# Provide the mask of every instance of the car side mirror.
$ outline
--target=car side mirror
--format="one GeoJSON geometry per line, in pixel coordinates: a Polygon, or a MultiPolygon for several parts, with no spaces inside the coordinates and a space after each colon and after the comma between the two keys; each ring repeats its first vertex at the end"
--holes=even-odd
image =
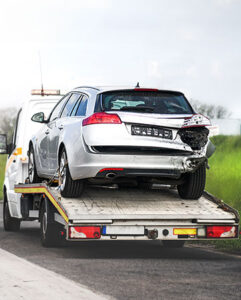
{"type": "Polygon", "coordinates": [[[7,138],[6,134],[0,134],[0,154],[7,154],[8,150],[7,152],[8,149],[7,148],[7,138]]]}
{"type": "Polygon", "coordinates": [[[44,114],[43,112],[39,112],[39,113],[34,114],[31,119],[32,121],[40,123],[46,123],[44,114]]]}

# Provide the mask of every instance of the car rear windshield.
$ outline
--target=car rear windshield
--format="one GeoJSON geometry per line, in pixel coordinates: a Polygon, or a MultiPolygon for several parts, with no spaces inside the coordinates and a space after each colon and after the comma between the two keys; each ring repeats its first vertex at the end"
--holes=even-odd
{"type": "Polygon", "coordinates": [[[150,91],[115,91],[113,92],[105,92],[99,96],[99,103],[103,111],[120,111],[139,112],[143,113],[166,114],[192,114],[193,110],[183,94],[179,93],[172,92],[150,91]]]}

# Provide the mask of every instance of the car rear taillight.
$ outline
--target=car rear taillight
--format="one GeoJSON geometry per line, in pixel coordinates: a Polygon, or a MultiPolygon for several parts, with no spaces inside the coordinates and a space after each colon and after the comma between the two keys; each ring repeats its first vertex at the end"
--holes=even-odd
{"type": "Polygon", "coordinates": [[[69,229],[69,238],[72,239],[99,239],[101,235],[101,228],[96,226],[70,226],[69,229]]]}
{"type": "Polygon", "coordinates": [[[211,121],[206,117],[201,114],[194,114],[190,117],[188,117],[184,119],[184,124],[183,122],[182,128],[198,127],[209,126],[211,125],[211,121]]]}
{"type": "Polygon", "coordinates": [[[99,113],[95,113],[89,117],[83,120],[82,125],[85,126],[93,124],[121,124],[122,122],[117,114],[110,114],[103,112],[97,112],[99,113]]]}
{"type": "Polygon", "coordinates": [[[233,238],[237,236],[237,227],[235,226],[207,226],[207,238],[233,238]]]}

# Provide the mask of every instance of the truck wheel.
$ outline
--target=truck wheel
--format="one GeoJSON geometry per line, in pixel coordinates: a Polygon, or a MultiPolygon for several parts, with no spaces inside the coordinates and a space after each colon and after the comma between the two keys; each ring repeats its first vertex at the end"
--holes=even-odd
{"type": "Polygon", "coordinates": [[[165,248],[182,248],[184,246],[185,242],[186,241],[180,240],[175,241],[171,240],[163,240],[162,243],[165,248]]]}
{"type": "Polygon", "coordinates": [[[35,159],[34,150],[32,144],[29,149],[28,170],[28,175],[30,183],[39,183],[40,181],[40,179],[37,174],[35,159]]]}
{"type": "Polygon", "coordinates": [[[48,203],[48,200],[44,200],[42,203],[40,210],[40,228],[41,242],[44,247],[53,247],[60,246],[63,244],[63,240],[61,237],[61,231],[63,230],[63,226],[62,226],[54,220],[54,210],[50,203],[48,203]]]}
{"type": "Polygon", "coordinates": [[[178,192],[180,197],[184,199],[197,199],[201,197],[205,188],[206,178],[206,165],[202,164],[195,172],[186,174],[185,177],[185,182],[182,184],[177,186],[178,192]]]}
{"type": "Polygon", "coordinates": [[[7,198],[5,194],[4,196],[3,214],[4,227],[5,231],[11,231],[15,232],[20,230],[20,225],[21,221],[19,219],[11,217],[10,213],[7,198]]]}
{"type": "Polygon", "coordinates": [[[60,176],[59,180],[61,195],[64,197],[75,198],[81,196],[82,193],[84,189],[84,181],[82,180],[72,180],[68,165],[67,156],[65,149],[61,150],[59,166],[60,170],[60,176]]]}

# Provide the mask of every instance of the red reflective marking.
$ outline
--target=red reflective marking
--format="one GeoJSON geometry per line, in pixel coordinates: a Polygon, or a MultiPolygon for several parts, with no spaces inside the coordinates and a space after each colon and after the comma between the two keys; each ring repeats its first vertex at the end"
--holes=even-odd
{"type": "Polygon", "coordinates": [[[101,173],[99,172],[110,171],[122,171],[125,169],[121,168],[103,168],[105,169],[102,169],[98,172],[101,173]]]}
{"type": "Polygon", "coordinates": [[[144,88],[136,88],[133,90],[138,91],[160,91],[158,89],[144,88]]]}

